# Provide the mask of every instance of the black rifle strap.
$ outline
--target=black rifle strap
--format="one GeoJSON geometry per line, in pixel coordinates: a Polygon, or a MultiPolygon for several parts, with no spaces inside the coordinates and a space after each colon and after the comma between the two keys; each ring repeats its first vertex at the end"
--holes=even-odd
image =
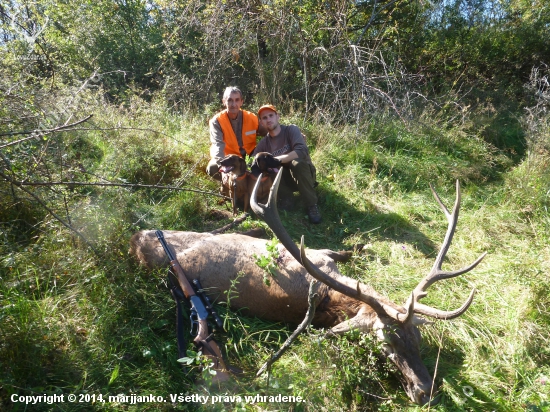
{"type": "MultiPolygon", "coordinates": [[[[180,287],[176,276],[170,268],[168,271],[168,286],[170,287],[170,291],[176,303],[176,328],[178,351],[179,359],[187,356],[186,347],[187,349],[187,343],[184,336],[184,323],[182,303],[186,300],[183,292],[180,287]]],[[[217,358],[217,362],[215,363],[223,362],[228,370],[235,375],[243,375],[243,370],[234,366],[230,365],[225,361],[225,357],[223,352],[220,347],[221,354],[221,358],[218,358],[219,355],[211,347],[209,343],[213,338],[214,334],[210,334],[205,340],[200,342],[201,349],[217,358]]],[[[182,365],[185,370],[185,364],[182,365]]]]}
{"type": "Polygon", "coordinates": [[[182,303],[185,297],[177,281],[174,273],[169,268],[168,275],[168,286],[170,287],[170,291],[175,301],[176,305],[176,330],[178,353],[179,358],[187,357],[186,347],[187,349],[187,343],[185,339],[184,328],[184,323],[182,303]]]}

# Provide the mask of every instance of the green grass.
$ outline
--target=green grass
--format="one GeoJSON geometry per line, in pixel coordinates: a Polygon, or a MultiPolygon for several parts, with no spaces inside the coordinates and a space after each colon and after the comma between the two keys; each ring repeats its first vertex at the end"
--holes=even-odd
{"type": "MultiPolygon", "coordinates": [[[[149,273],[136,266],[127,253],[129,236],[140,228],[208,231],[230,222],[229,207],[208,194],[115,188],[78,188],[56,192],[49,203],[93,244],[97,253],[21,193],[2,192],[0,234],[0,410],[25,411],[25,405],[11,402],[11,395],[64,394],[151,394],[165,396],[169,394],[301,396],[305,403],[262,402],[257,405],[229,401],[210,405],[159,403],[142,404],[84,403],[32,406],[32,411],[207,410],[377,411],[428,410],[411,404],[400,386],[393,366],[381,357],[379,345],[370,335],[349,334],[339,338],[323,339],[321,331],[312,330],[302,335],[269,374],[256,379],[253,374],[290,334],[293,326],[252,319],[227,309],[227,301],[217,305],[229,331],[217,337],[233,363],[246,370],[246,375],[225,392],[216,392],[194,380],[201,375],[194,365],[184,370],[177,361],[173,302],[165,285],[165,273],[149,273]]],[[[454,201],[454,179],[462,183],[462,207],[456,233],[443,268],[462,268],[487,250],[485,261],[468,274],[433,285],[424,303],[446,310],[460,306],[472,288],[478,290],[472,307],[460,318],[423,327],[422,358],[432,374],[437,365],[435,381],[440,391],[440,404],[429,409],[435,411],[550,411],[550,280],[549,198],[548,155],[543,149],[530,151],[519,163],[465,127],[433,124],[403,124],[376,118],[363,127],[338,128],[296,120],[306,132],[318,173],[322,225],[310,225],[302,208],[280,214],[295,241],[303,234],[308,247],[341,249],[364,244],[349,263],[339,267],[348,276],[360,279],[400,304],[432,266],[446,229],[446,221],[428,187],[432,182],[449,209],[454,201]]],[[[105,130],[63,134],[68,160],[81,162],[87,173],[74,169],[75,179],[92,181],[96,175],[115,181],[177,185],[215,192],[218,186],[205,176],[209,135],[205,121],[169,112],[159,100],[148,103],[135,98],[127,108],[97,105],[94,120],[105,130]],[[108,130],[117,125],[135,130],[108,130]]],[[[252,216],[238,230],[265,225],[252,216]]]]}

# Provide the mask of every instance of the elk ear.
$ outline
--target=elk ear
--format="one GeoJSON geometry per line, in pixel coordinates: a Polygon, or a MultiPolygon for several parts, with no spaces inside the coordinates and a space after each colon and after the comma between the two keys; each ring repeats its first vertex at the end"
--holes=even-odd
{"type": "Polygon", "coordinates": [[[360,311],[356,316],[348,320],[342,322],[330,329],[330,332],[337,335],[341,335],[353,329],[357,329],[361,332],[367,332],[371,330],[373,325],[370,317],[366,316],[360,311]]]}

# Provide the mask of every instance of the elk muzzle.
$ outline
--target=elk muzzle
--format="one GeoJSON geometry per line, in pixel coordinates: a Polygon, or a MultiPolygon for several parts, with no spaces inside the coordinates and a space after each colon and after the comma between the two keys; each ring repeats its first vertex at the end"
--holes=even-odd
{"type": "Polygon", "coordinates": [[[420,349],[421,336],[417,327],[411,323],[397,325],[392,322],[384,323],[379,320],[374,324],[374,329],[379,340],[383,341],[383,352],[395,365],[401,372],[400,380],[404,389],[411,400],[420,405],[430,404],[433,390],[433,380],[422,360],[420,353],[420,349]]]}

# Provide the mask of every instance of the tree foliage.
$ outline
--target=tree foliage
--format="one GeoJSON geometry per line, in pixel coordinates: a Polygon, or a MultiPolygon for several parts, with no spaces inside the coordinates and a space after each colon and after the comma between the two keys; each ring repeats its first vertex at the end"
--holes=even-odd
{"type": "Polygon", "coordinates": [[[226,84],[238,84],[246,91],[247,97],[280,104],[291,101],[308,113],[320,112],[326,118],[354,121],[382,105],[392,111],[406,111],[415,92],[434,97],[449,90],[477,88],[480,92],[502,89],[506,98],[518,99],[532,67],[548,60],[549,15],[546,0],[538,0],[536,5],[520,1],[459,0],[428,3],[402,0],[349,2],[295,1],[219,0],[214,2],[192,0],[184,2],[168,1],[28,1],[7,3],[1,10],[3,46],[2,53],[11,69],[9,75],[26,81],[49,80],[52,86],[85,78],[95,71],[103,72],[102,84],[113,99],[123,98],[125,90],[133,85],[150,93],[161,89],[178,107],[201,109],[213,101],[226,84]]]}

